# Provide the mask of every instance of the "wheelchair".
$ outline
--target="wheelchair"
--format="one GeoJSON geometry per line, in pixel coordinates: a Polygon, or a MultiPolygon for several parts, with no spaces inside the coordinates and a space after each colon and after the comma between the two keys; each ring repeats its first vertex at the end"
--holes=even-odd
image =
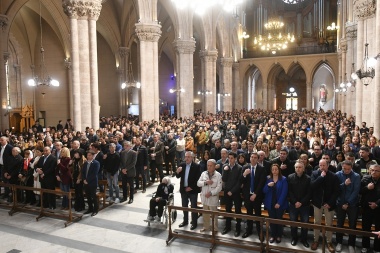
{"type": "MultiPolygon", "coordinates": [[[[160,221],[152,220],[149,219],[150,215],[149,210],[148,212],[147,219],[143,221],[148,222],[148,226],[150,226],[151,222],[153,224],[163,224],[167,229],[169,221],[168,206],[174,204],[174,193],[170,193],[172,194],[169,194],[168,200],[166,204],[163,208],[163,213],[160,221]]],[[[177,216],[177,210],[172,210],[171,213],[171,221],[173,224],[176,220],[177,216]]],[[[152,198],[155,198],[156,194],[156,192],[154,192],[152,196],[152,198]]],[[[156,206],[156,212],[159,206],[156,206]]]]}

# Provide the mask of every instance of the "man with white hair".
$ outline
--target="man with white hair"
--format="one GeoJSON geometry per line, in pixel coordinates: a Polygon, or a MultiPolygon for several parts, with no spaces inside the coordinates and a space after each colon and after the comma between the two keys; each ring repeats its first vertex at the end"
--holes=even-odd
{"type": "MultiPolygon", "coordinates": [[[[0,181],[6,181],[6,179],[4,176],[4,171],[5,169],[8,165],[10,158],[12,158],[12,152],[13,146],[8,143],[8,139],[6,136],[2,136],[1,138],[0,136],[1,153],[0,151],[0,181]]],[[[4,198],[8,197],[9,191],[5,189],[4,198]]],[[[0,191],[1,193],[1,189],[0,187],[0,191]]]]}
{"type": "MultiPolygon", "coordinates": [[[[216,163],[215,159],[209,159],[207,162],[207,171],[203,171],[197,183],[198,187],[201,187],[201,200],[203,205],[203,209],[206,210],[217,211],[217,207],[219,203],[219,193],[222,189],[222,176],[216,169],[216,163]]],[[[203,218],[204,224],[200,232],[204,232],[210,229],[210,219],[211,219],[210,215],[203,214],[203,218]]],[[[214,231],[218,231],[218,218],[216,215],[214,218],[214,231]]]]}
{"type": "Polygon", "coordinates": [[[163,209],[165,205],[166,205],[170,194],[173,193],[174,187],[171,183],[170,178],[166,176],[166,177],[163,178],[162,183],[159,184],[157,188],[155,196],[150,201],[150,209],[148,219],[153,221],[154,219],[158,222],[160,222],[163,213],[163,209]],[[158,206],[157,212],[156,210],[156,206],[158,206]]]}

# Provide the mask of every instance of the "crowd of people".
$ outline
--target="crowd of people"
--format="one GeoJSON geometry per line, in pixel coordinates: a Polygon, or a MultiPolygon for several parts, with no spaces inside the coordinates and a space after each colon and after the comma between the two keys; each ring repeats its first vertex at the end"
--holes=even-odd
{"type": "MultiPolygon", "coordinates": [[[[1,175],[4,182],[53,189],[59,184],[62,191],[69,191],[71,187],[75,188],[75,210],[82,211],[85,207],[83,191],[87,194],[88,208],[86,213],[97,214],[98,208],[95,196],[97,190],[104,191],[96,182],[100,179],[107,178],[109,190],[108,200],[117,203],[128,200],[132,205],[134,192],[140,189],[145,192],[148,185],[154,183],[159,176],[160,182],[157,191],[158,195],[151,202],[150,219],[161,220],[162,208],[171,192],[169,173],[181,179],[180,190],[183,206],[196,207],[199,193],[204,209],[215,211],[222,200],[227,212],[231,212],[233,205],[235,213],[240,214],[243,204],[248,215],[261,216],[263,203],[271,218],[281,219],[286,211],[292,221],[308,222],[310,215],[314,215],[314,222],[320,225],[323,213],[326,226],[332,226],[334,214],[337,218],[337,226],[342,228],[347,218],[350,229],[356,229],[358,214],[362,214],[362,229],[369,232],[373,223],[376,229],[380,230],[380,184],[378,180],[380,176],[380,147],[377,139],[373,134],[373,127],[367,127],[365,121],[358,127],[354,118],[338,111],[291,111],[237,110],[212,114],[195,113],[193,117],[181,118],[162,116],[159,121],[140,122],[134,117],[102,117],[98,129],[88,128],[84,131],[74,131],[75,122],[68,121],[65,126],[60,123],[55,127],[42,128],[38,123],[25,133],[17,134],[5,129],[0,140],[1,147],[0,160],[1,175]],[[119,190],[119,181],[122,181],[122,198],[119,190]],[[220,199],[219,194],[222,190],[225,195],[220,199]],[[152,210],[158,205],[158,211],[152,210]]],[[[307,240],[308,230],[303,228],[299,237],[295,226],[291,227],[292,246],[298,245],[298,237],[303,246],[310,247],[307,240]]],[[[342,251],[343,234],[336,233],[336,247],[332,242],[332,232],[325,235],[329,252],[342,251]]],[[[270,224],[270,243],[281,242],[283,234],[283,226],[270,224]]],[[[30,204],[41,203],[32,191],[21,192],[18,199],[30,204]]],[[[41,197],[46,208],[56,208],[56,198],[54,194],[47,194],[41,197]]],[[[246,238],[253,233],[253,221],[248,221],[242,237],[246,238]]],[[[320,230],[315,230],[311,249],[316,250],[319,245],[320,230]]],[[[362,253],[370,250],[370,238],[362,237],[362,253]]],[[[230,233],[232,225],[232,218],[227,218],[222,234],[230,233]]],[[[191,216],[191,230],[196,229],[198,215],[194,212],[191,216]]],[[[354,252],[355,236],[350,234],[348,242],[350,252],[354,252]]],[[[235,236],[240,236],[242,228],[240,219],[236,219],[235,236]]],[[[201,233],[210,229],[210,220],[205,216],[201,233]]],[[[380,251],[380,241],[376,236],[373,247],[374,251],[380,251]]],[[[184,211],[184,219],[180,227],[189,225],[188,213],[184,211]]],[[[62,199],[62,209],[68,209],[67,199],[62,199]]],[[[3,196],[9,200],[9,189],[5,188],[3,196]]],[[[256,230],[260,236],[261,225],[256,222],[256,230]]],[[[213,228],[218,229],[216,220],[213,228]]]]}

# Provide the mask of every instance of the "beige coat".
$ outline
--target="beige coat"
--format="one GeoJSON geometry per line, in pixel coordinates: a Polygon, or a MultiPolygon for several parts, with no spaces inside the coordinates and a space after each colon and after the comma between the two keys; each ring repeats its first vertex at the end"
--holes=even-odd
{"type": "Polygon", "coordinates": [[[201,194],[201,200],[203,205],[212,206],[218,206],[219,204],[219,193],[222,189],[222,175],[218,172],[216,170],[211,178],[214,184],[210,185],[206,185],[205,182],[209,180],[209,175],[208,171],[204,171],[201,175],[197,183],[197,186],[202,188],[201,191],[200,196],[201,194]],[[208,198],[207,199],[205,195],[209,192],[213,195],[208,198]]]}

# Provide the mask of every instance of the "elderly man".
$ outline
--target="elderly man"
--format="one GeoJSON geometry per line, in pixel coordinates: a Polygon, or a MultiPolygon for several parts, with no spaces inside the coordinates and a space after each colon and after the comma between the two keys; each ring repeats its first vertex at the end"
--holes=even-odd
{"type": "MultiPolygon", "coordinates": [[[[203,209],[206,210],[217,211],[217,207],[219,203],[219,193],[222,189],[222,176],[216,169],[216,161],[213,159],[209,159],[207,162],[207,171],[203,171],[197,183],[198,187],[201,187],[201,200],[203,205],[203,209]]],[[[203,229],[200,230],[200,233],[211,229],[210,222],[211,216],[204,214],[203,217],[204,224],[203,225],[203,229]]],[[[216,215],[214,218],[214,231],[218,231],[218,218],[216,215]]]]}
{"type": "MultiPolygon", "coordinates": [[[[19,147],[13,147],[12,150],[12,156],[9,160],[7,167],[5,167],[4,172],[4,176],[5,182],[9,183],[10,184],[18,184],[18,175],[21,168],[22,170],[23,162],[23,157],[20,155],[21,151],[19,147]]],[[[8,196],[8,202],[12,202],[10,198],[8,196]]],[[[21,200],[21,199],[22,198],[18,199],[21,200]]]]}
{"type": "MultiPolygon", "coordinates": [[[[311,178],[312,202],[314,209],[314,224],[321,225],[322,214],[325,213],[325,222],[326,226],[332,226],[332,224],[337,197],[339,196],[339,181],[337,176],[332,172],[328,168],[328,164],[326,160],[322,159],[319,162],[319,169],[312,172],[311,178]]],[[[327,245],[329,252],[335,252],[335,249],[332,243],[332,231],[326,232],[326,237],[327,245]]],[[[319,243],[320,229],[314,229],[314,241],[311,246],[312,251],[318,248],[319,243]]]]}
{"type": "Polygon", "coordinates": [[[133,149],[132,151],[132,146],[131,142],[127,141],[126,140],[123,144],[124,148],[120,155],[120,166],[122,174],[122,178],[123,198],[123,202],[127,200],[128,196],[128,192],[127,183],[129,186],[129,192],[130,196],[128,204],[132,204],[133,203],[134,191],[134,178],[136,175],[136,170],[135,166],[137,161],[137,154],[133,149]]]}
{"type": "MultiPolygon", "coordinates": [[[[356,229],[356,223],[358,214],[359,204],[359,195],[361,182],[360,175],[356,173],[352,170],[352,163],[349,161],[344,161],[340,164],[342,165],[342,170],[337,172],[336,174],[339,180],[340,186],[340,194],[337,200],[337,204],[336,215],[338,220],[337,223],[337,227],[343,227],[345,220],[346,216],[348,216],[349,226],[350,229],[356,229]]],[[[350,233],[348,242],[349,248],[349,253],[355,253],[355,244],[356,236],[350,233]]],[[[343,233],[336,233],[336,240],[337,244],[336,249],[337,253],[342,251],[343,233]]]]}
{"type": "Polygon", "coordinates": [[[169,175],[170,168],[169,163],[171,164],[171,169],[173,174],[174,173],[176,169],[175,159],[175,155],[177,143],[175,139],[174,138],[174,134],[172,133],[170,133],[166,136],[168,137],[164,144],[165,144],[165,148],[164,146],[165,152],[165,159],[166,171],[166,175],[169,175]]]}
{"type": "Polygon", "coordinates": [[[161,182],[164,176],[163,169],[163,158],[164,146],[163,142],[160,141],[160,134],[156,132],[153,136],[153,140],[150,144],[149,149],[150,158],[151,178],[151,182],[154,183],[155,181],[156,173],[156,169],[158,170],[161,182]]]}
{"type": "MultiPolygon", "coordinates": [[[[191,204],[191,208],[197,208],[197,198],[199,191],[200,193],[200,189],[197,185],[197,182],[200,177],[201,173],[199,164],[193,163],[193,154],[190,150],[185,153],[185,163],[181,163],[176,172],[176,177],[181,178],[180,183],[180,190],[182,202],[182,207],[188,207],[189,200],[191,204]]],[[[193,230],[197,227],[198,212],[192,212],[192,224],[190,229],[193,230]]],[[[183,227],[188,225],[188,211],[184,211],[184,218],[183,222],[178,227],[183,227]]]]}
{"type": "Polygon", "coordinates": [[[228,153],[227,149],[223,148],[221,150],[221,159],[217,160],[217,163],[216,168],[221,175],[222,173],[222,172],[224,165],[228,164],[228,153]]]}
{"type": "Polygon", "coordinates": [[[269,156],[269,160],[272,160],[280,156],[280,150],[281,152],[282,145],[281,141],[276,141],[275,144],[275,149],[271,150],[269,156]]]}
{"type": "MultiPolygon", "coordinates": [[[[380,230],[380,218],[379,214],[380,196],[380,165],[375,164],[370,166],[370,175],[366,175],[362,178],[361,183],[361,192],[360,190],[362,196],[361,200],[362,212],[362,227],[363,231],[371,231],[372,224],[375,224],[375,230],[378,231],[380,230]]],[[[364,253],[369,252],[370,244],[370,237],[362,237],[362,252],[364,253]]],[[[380,239],[375,236],[373,252],[380,252],[380,239]]]]}
{"type": "MultiPolygon", "coordinates": [[[[1,152],[0,153],[0,181],[7,181],[7,180],[4,176],[4,171],[5,169],[8,165],[9,161],[12,157],[12,152],[13,146],[8,143],[8,138],[4,136],[0,137],[1,152]]],[[[9,193],[9,189],[7,188],[5,188],[4,198],[8,197],[9,193]]],[[[0,194],[1,192],[1,187],[0,189],[0,194]]]]}
{"type": "MultiPolygon", "coordinates": [[[[305,173],[305,167],[304,163],[300,162],[296,162],[295,167],[295,173],[290,174],[288,177],[288,195],[290,204],[289,207],[289,215],[291,221],[298,221],[298,217],[300,216],[300,222],[308,223],[309,221],[310,203],[311,191],[310,187],[311,181],[310,177],[305,173]]],[[[308,248],[309,244],[307,241],[308,228],[301,228],[301,241],[304,247],[308,248]]],[[[298,239],[297,227],[291,227],[291,232],[292,238],[291,245],[296,247],[298,239]]]]}

